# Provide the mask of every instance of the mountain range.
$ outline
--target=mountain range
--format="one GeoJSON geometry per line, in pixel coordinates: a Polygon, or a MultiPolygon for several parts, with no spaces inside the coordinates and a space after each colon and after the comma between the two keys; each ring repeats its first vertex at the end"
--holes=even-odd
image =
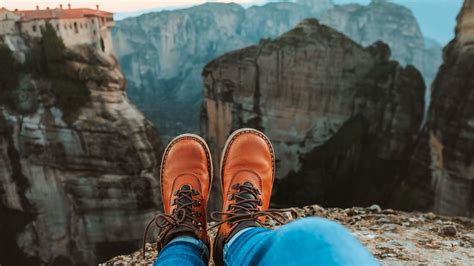
{"type": "Polygon", "coordinates": [[[378,40],[382,40],[390,46],[393,59],[398,60],[402,65],[413,64],[421,71],[427,84],[431,83],[441,62],[441,47],[431,41],[427,45],[415,18],[410,10],[402,6],[379,0],[374,0],[368,5],[349,4],[345,5],[335,5],[331,0],[306,0],[295,3],[271,3],[261,6],[254,6],[246,9],[236,4],[211,3],[184,9],[145,14],[138,17],[128,18],[118,22],[113,34],[115,49],[128,82],[128,92],[131,99],[159,129],[165,140],[181,132],[200,133],[200,109],[203,101],[201,72],[204,65],[216,57],[236,49],[242,48],[279,35],[291,29],[304,19],[313,17],[347,35],[360,44],[366,46],[378,40]]]}

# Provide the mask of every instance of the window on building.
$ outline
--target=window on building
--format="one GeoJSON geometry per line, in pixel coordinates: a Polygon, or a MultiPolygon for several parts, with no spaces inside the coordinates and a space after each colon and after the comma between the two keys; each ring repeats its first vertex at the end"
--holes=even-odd
{"type": "Polygon", "coordinates": [[[67,29],[67,25],[65,23],[64,28],[66,31],[67,29]]]}
{"type": "Polygon", "coordinates": [[[105,51],[105,44],[103,38],[101,38],[100,41],[100,43],[102,51],[106,52],[105,51]]]}
{"type": "Polygon", "coordinates": [[[77,22],[74,22],[74,29],[76,34],[78,34],[79,31],[77,22]]]}
{"type": "Polygon", "coordinates": [[[83,24],[81,23],[79,24],[81,29],[83,29],[83,24]]]}
{"type": "Polygon", "coordinates": [[[94,36],[97,35],[97,31],[95,30],[93,30],[93,34],[94,36]]]}
{"type": "Polygon", "coordinates": [[[36,32],[37,30],[37,29],[36,25],[33,25],[32,28],[33,32],[36,32]]]}
{"type": "Polygon", "coordinates": [[[72,29],[72,24],[69,24],[69,28],[72,29]]]}
{"type": "Polygon", "coordinates": [[[60,29],[60,25],[58,23],[56,26],[56,30],[59,31],[60,29]]]}
{"type": "Polygon", "coordinates": [[[95,20],[93,18],[91,21],[92,25],[96,24],[95,23],[95,20]]]}

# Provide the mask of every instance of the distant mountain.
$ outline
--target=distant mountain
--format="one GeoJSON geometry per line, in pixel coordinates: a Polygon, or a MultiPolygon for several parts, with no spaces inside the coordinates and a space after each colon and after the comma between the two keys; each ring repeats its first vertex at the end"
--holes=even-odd
{"type": "Polygon", "coordinates": [[[166,10],[170,10],[181,9],[191,7],[188,5],[179,5],[177,6],[173,6],[159,7],[159,6],[155,8],[138,10],[134,11],[126,12],[119,12],[114,14],[114,18],[116,21],[121,20],[132,17],[136,17],[145,14],[149,13],[165,11],[166,10]]]}
{"type": "Polygon", "coordinates": [[[200,75],[204,65],[213,59],[227,52],[257,43],[263,38],[273,38],[289,30],[305,18],[318,17],[324,23],[332,26],[365,46],[377,40],[382,40],[390,45],[394,58],[402,63],[413,64],[420,69],[429,84],[433,78],[442,59],[425,47],[424,39],[415,18],[410,10],[402,6],[377,0],[368,5],[334,5],[329,0],[299,0],[298,3],[272,3],[261,6],[255,6],[246,9],[236,4],[210,3],[185,9],[152,13],[119,21],[113,33],[114,43],[121,64],[128,81],[128,91],[131,99],[157,126],[166,140],[181,132],[200,132],[200,109],[202,102],[202,80],[200,75]]]}
{"type": "MultiPolygon", "coordinates": [[[[442,46],[447,44],[454,36],[455,17],[462,4],[463,0],[433,0],[429,1],[397,0],[388,0],[391,2],[407,7],[412,11],[417,20],[423,34],[439,42],[442,46]]],[[[303,4],[312,3],[319,8],[325,5],[328,6],[347,4],[360,4],[365,5],[369,4],[372,0],[326,0],[315,2],[318,0],[291,0],[287,1],[275,0],[264,1],[264,0],[242,3],[241,6],[248,7],[255,5],[261,5],[272,2],[290,2],[303,4]]],[[[120,20],[141,15],[146,13],[157,12],[165,10],[172,10],[189,7],[192,5],[184,6],[158,6],[156,8],[127,12],[115,13],[115,19],[120,20]]]]}

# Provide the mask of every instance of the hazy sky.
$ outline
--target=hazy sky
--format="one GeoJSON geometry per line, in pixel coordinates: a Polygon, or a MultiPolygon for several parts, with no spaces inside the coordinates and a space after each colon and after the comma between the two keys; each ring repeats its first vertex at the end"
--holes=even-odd
{"type": "MultiPolygon", "coordinates": [[[[454,34],[455,20],[462,4],[463,0],[390,0],[406,6],[410,8],[416,16],[424,35],[435,39],[443,45],[453,38],[454,34]]],[[[0,5],[9,9],[34,9],[37,4],[42,8],[51,7],[58,7],[60,3],[66,6],[69,2],[74,7],[88,7],[95,8],[96,4],[100,4],[101,9],[114,12],[131,12],[139,10],[155,8],[166,8],[171,9],[177,7],[182,7],[205,3],[211,1],[201,0],[131,0],[127,1],[121,0],[60,0],[56,1],[50,0],[0,0],[0,5]]],[[[213,2],[234,2],[246,5],[255,3],[260,4],[265,2],[265,0],[218,0],[213,2]]],[[[334,0],[336,4],[349,3],[369,4],[371,0],[334,0]]]]}
{"type": "MultiPolygon", "coordinates": [[[[0,6],[3,6],[9,9],[34,9],[38,4],[41,8],[52,7],[56,7],[62,4],[65,6],[69,3],[74,7],[91,7],[95,8],[96,4],[99,4],[102,9],[115,12],[134,11],[142,9],[146,9],[160,7],[167,7],[193,5],[205,3],[205,0],[131,0],[127,1],[119,0],[61,0],[57,1],[47,0],[0,0],[0,6]]],[[[223,0],[214,2],[232,2],[245,3],[256,2],[252,0],[223,0]]]]}

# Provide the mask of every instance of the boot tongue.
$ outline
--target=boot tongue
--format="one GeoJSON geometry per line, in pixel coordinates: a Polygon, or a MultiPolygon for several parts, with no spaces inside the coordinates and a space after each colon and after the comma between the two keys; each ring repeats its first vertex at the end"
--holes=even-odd
{"type": "MultiPolygon", "coordinates": [[[[238,195],[241,197],[247,199],[256,199],[256,198],[253,194],[246,192],[247,193],[242,193],[238,195]]],[[[251,202],[245,203],[240,203],[237,201],[236,203],[246,208],[250,208],[249,209],[257,207],[255,205],[255,203],[249,203],[251,202]]],[[[249,182],[245,182],[244,185],[246,185],[252,187],[254,186],[249,182]]],[[[240,212],[245,212],[243,211],[237,211],[240,212]]]]}
{"type": "MultiPolygon", "coordinates": [[[[187,198],[180,198],[182,199],[178,199],[179,206],[180,205],[182,205],[190,202],[193,201],[187,198]]],[[[181,191],[186,192],[191,192],[191,187],[189,185],[185,185],[181,187],[181,191]]]]}

